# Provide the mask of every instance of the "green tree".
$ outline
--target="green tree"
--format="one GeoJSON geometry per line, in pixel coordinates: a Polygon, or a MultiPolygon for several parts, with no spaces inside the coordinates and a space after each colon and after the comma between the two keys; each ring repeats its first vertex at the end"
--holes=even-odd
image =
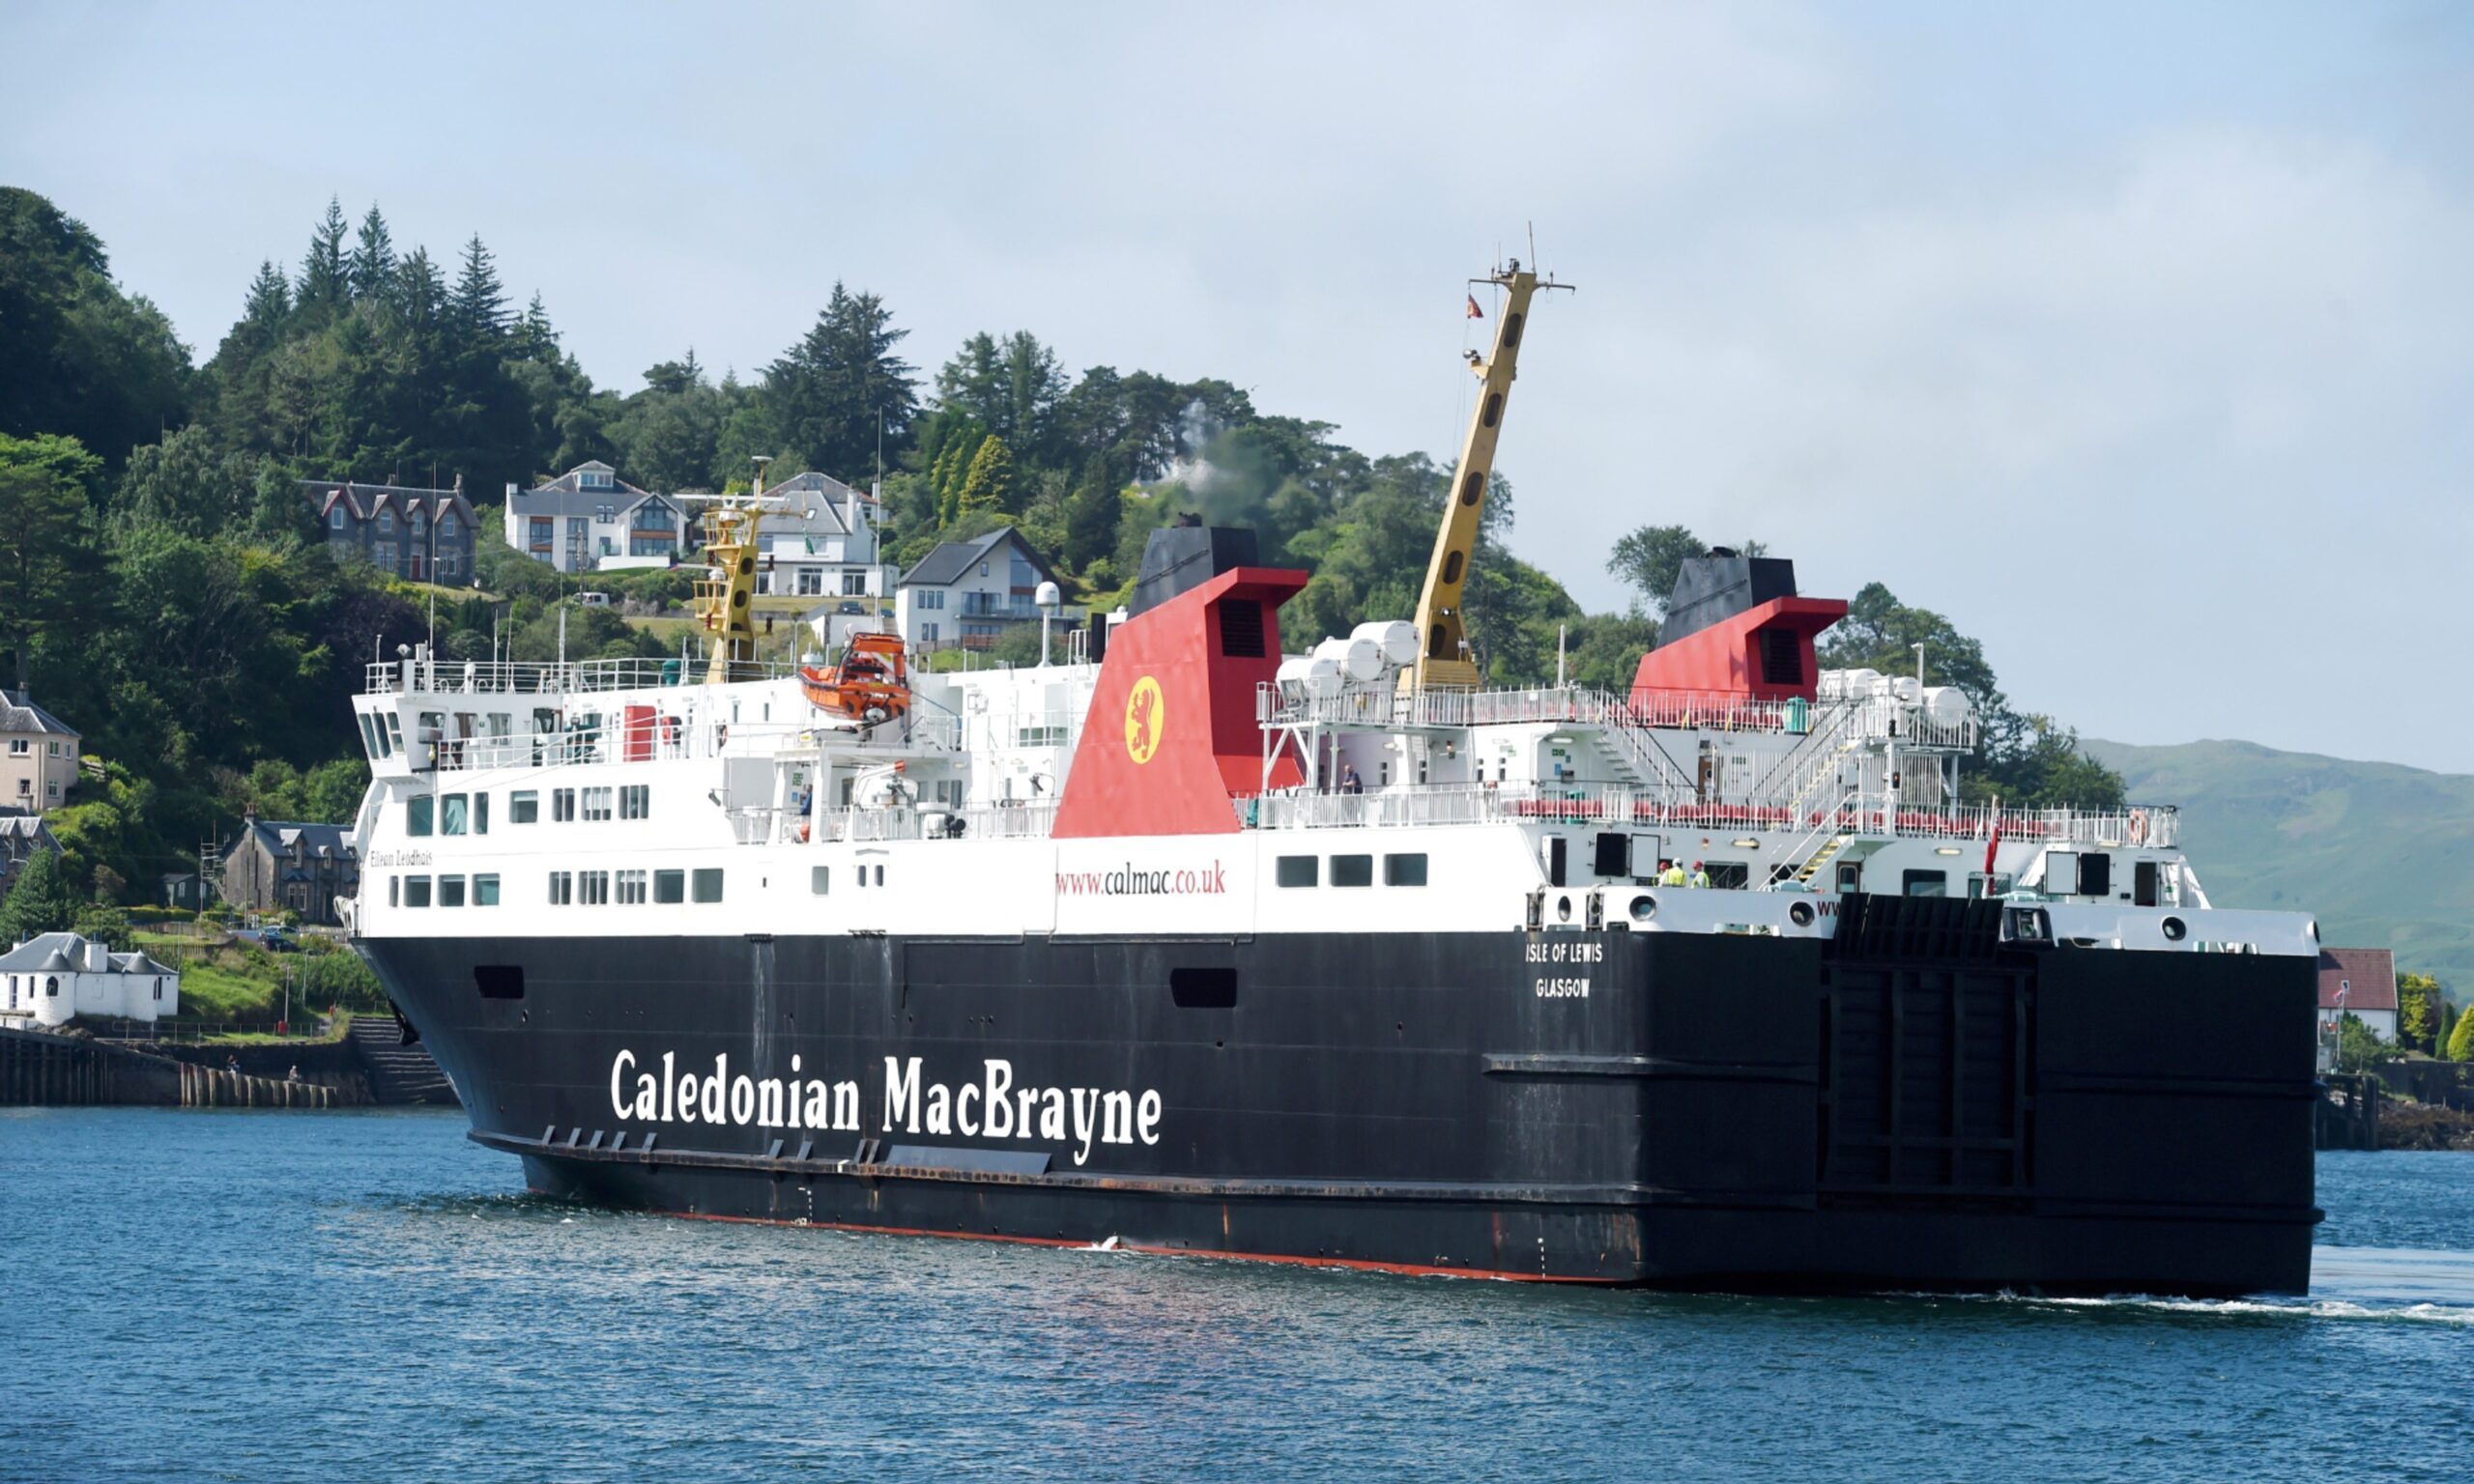
{"type": "Polygon", "coordinates": [[[44,637],[75,624],[96,596],[95,582],[101,564],[93,537],[93,514],[83,485],[101,466],[73,440],[51,436],[18,439],[0,434],[0,640],[14,648],[17,690],[28,688],[36,646],[44,637]]]}
{"type": "Polygon", "coordinates": [[[819,320],[806,336],[767,369],[762,392],[779,437],[808,468],[857,481],[874,470],[878,444],[898,455],[917,412],[914,368],[894,352],[908,331],[892,328],[890,313],[875,294],[850,294],[838,280],[819,320]]]}
{"type": "Polygon", "coordinates": [[[321,326],[343,312],[349,301],[350,282],[344,243],[349,230],[338,199],[331,196],[325,215],[315,229],[303,260],[296,300],[302,312],[321,326]]]}
{"type": "Polygon", "coordinates": [[[2437,1055],[2441,1044],[2439,1041],[2440,986],[2434,978],[2421,974],[2401,972],[2395,977],[2399,1011],[2399,1040],[2406,1047],[2437,1055]]]}
{"type": "Polygon", "coordinates": [[[959,495],[960,509],[966,514],[993,511],[1013,512],[1018,506],[1015,460],[1003,439],[992,435],[981,442],[972,459],[959,495]]]}
{"type": "Polygon", "coordinates": [[[0,901],[0,938],[13,945],[45,932],[71,930],[80,911],[90,902],[72,878],[61,851],[40,851],[20,869],[5,899],[0,901]]]}
{"type": "Polygon", "coordinates": [[[1635,590],[1636,601],[1661,616],[1665,614],[1673,587],[1684,560],[1707,555],[1708,547],[1683,526],[1643,526],[1617,539],[1606,568],[1635,590]]]}
{"type": "Polygon", "coordinates": [[[132,451],[114,501],[115,519],[168,527],[198,537],[225,528],[253,509],[257,472],[250,458],[218,450],[211,434],[201,425],[193,424],[132,451]]]}
{"type": "Polygon", "coordinates": [[[383,302],[392,291],[396,262],[391,237],[379,207],[373,202],[360,225],[357,243],[346,262],[346,277],[349,291],[356,301],[371,303],[383,302]]]}
{"type": "Polygon", "coordinates": [[[115,469],[130,448],[186,418],[190,380],[188,355],[160,312],[145,298],[125,295],[111,277],[103,246],[85,226],[32,191],[0,186],[0,434],[27,437],[47,433],[74,439],[115,469]]]}
{"type": "Polygon", "coordinates": [[[2474,1062],[2474,1007],[2470,1007],[2459,1013],[2447,1042],[2446,1053],[2449,1060],[2461,1063],[2474,1062]]]}
{"type": "Polygon", "coordinates": [[[1036,461],[1050,454],[1057,412],[1068,385],[1053,354],[1027,330],[1017,330],[1000,340],[984,331],[972,336],[938,372],[935,388],[941,408],[966,417],[1002,439],[1012,447],[1036,461]]]}

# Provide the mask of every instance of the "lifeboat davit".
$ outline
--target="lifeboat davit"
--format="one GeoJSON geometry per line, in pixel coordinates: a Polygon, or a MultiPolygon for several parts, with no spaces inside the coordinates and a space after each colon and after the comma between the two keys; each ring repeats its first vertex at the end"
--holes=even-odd
{"type": "Polygon", "coordinates": [[[821,710],[867,724],[879,723],[904,717],[910,708],[911,696],[906,679],[906,659],[900,635],[876,633],[853,634],[838,664],[828,669],[801,666],[798,672],[803,693],[809,701],[821,710]]]}

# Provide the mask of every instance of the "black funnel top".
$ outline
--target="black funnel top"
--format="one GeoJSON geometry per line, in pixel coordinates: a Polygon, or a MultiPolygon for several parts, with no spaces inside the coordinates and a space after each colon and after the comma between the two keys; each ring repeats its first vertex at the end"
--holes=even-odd
{"type": "Polygon", "coordinates": [[[1128,615],[1136,616],[1235,567],[1257,564],[1256,533],[1249,528],[1211,528],[1183,523],[1158,529],[1149,534],[1128,615]]]}
{"type": "Polygon", "coordinates": [[[1709,556],[1686,559],[1682,565],[1670,596],[1667,614],[1660,627],[1659,648],[1773,599],[1797,596],[1792,559],[1775,557],[1747,557],[1720,548],[1709,556]]]}

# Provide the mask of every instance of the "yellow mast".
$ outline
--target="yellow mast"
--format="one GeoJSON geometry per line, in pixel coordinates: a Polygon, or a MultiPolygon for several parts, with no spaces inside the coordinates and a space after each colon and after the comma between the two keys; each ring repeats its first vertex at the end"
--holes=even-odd
{"type": "Polygon", "coordinates": [[[1400,688],[1476,687],[1481,679],[1476,666],[1468,657],[1462,612],[1462,589],[1477,540],[1499,436],[1533,295],[1537,290],[1571,287],[1540,279],[1513,258],[1506,268],[1470,283],[1494,285],[1506,293],[1498,313],[1492,355],[1482,359],[1472,352],[1469,361],[1482,383],[1421,594],[1415,622],[1423,643],[1417,664],[1400,671],[1400,688]]]}
{"type": "Polygon", "coordinates": [[[723,496],[701,515],[708,572],[695,584],[696,614],[708,641],[710,657],[706,681],[715,684],[756,676],[756,639],[753,618],[758,527],[762,505],[765,458],[759,457],[752,492],[742,499],[723,496]]]}

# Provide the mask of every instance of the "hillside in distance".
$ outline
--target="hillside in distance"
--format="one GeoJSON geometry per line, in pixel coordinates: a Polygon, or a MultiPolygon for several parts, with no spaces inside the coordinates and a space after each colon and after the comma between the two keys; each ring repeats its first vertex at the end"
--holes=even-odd
{"type": "Polygon", "coordinates": [[[2088,754],[2122,774],[2134,802],[2180,805],[2183,843],[2215,905],[2314,911],[2327,945],[2393,948],[2400,968],[2437,976],[2460,1004],[2474,988],[2474,777],[2276,750],[2242,741],[2210,740],[2144,748],[2089,739],[2088,754]]]}

